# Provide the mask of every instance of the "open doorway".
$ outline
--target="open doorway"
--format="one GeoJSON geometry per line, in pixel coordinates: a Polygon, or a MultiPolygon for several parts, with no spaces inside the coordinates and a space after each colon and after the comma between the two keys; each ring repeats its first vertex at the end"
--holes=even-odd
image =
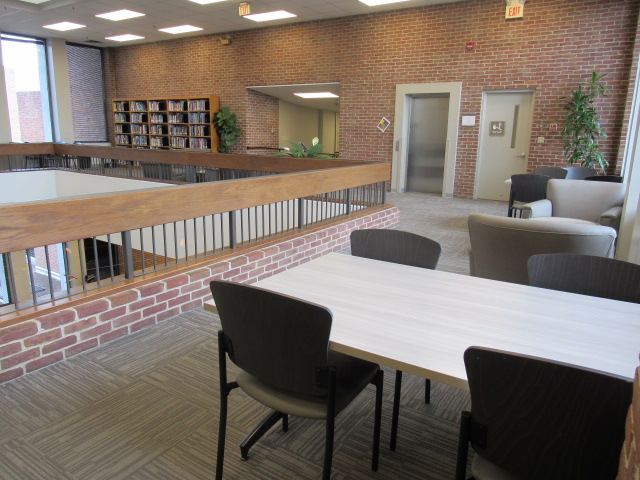
{"type": "Polygon", "coordinates": [[[393,191],[402,193],[408,190],[437,192],[446,197],[453,197],[455,166],[461,93],[462,84],[458,82],[431,84],[402,84],[396,86],[396,97],[393,160],[391,187],[393,191]],[[412,123],[415,129],[412,134],[412,123]]]}
{"type": "Polygon", "coordinates": [[[320,84],[302,84],[267,86],[251,86],[246,89],[279,98],[278,147],[282,149],[291,147],[291,142],[310,147],[313,138],[317,137],[323,146],[322,153],[332,156],[339,156],[339,109],[340,83],[322,83],[320,84]],[[319,96],[319,94],[327,94],[327,96],[319,96]]]}

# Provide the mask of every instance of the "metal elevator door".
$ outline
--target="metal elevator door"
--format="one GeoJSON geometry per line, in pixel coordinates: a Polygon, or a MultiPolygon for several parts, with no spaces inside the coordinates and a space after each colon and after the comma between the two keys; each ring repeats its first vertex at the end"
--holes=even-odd
{"type": "Polygon", "coordinates": [[[407,181],[407,191],[430,193],[442,193],[446,150],[449,101],[449,93],[444,94],[428,94],[411,98],[411,115],[408,144],[407,181]]]}

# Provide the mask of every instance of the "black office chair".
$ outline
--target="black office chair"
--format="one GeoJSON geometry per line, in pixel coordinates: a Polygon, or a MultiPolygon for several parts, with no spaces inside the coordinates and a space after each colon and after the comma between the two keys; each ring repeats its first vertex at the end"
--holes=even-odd
{"type": "Polygon", "coordinates": [[[529,356],[477,347],[469,347],[464,356],[471,397],[471,412],[462,412],[456,474],[456,480],[464,480],[466,473],[469,442],[476,452],[472,466],[473,477],[477,480],[612,480],[616,477],[620,453],[625,434],[625,420],[632,396],[632,380],[580,367],[529,356]]]}
{"type": "Polygon", "coordinates": [[[529,284],[538,287],[635,303],[640,303],[640,265],[614,259],[587,255],[559,253],[532,255],[527,262],[529,284]]]}
{"type": "Polygon", "coordinates": [[[546,198],[547,183],[552,177],[547,175],[529,174],[519,174],[511,176],[511,187],[508,208],[508,217],[515,217],[516,210],[520,211],[520,216],[522,215],[521,211],[521,207],[525,204],[546,198]]]}
{"type": "Polygon", "coordinates": [[[534,171],[535,174],[549,176],[553,178],[560,179],[565,179],[568,173],[567,170],[561,167],[545,166],[536,167],[534,171]]]}
{"type": "Polygon", "coordinates": [[[588,176],[584,178],[584,180],[593,181],[611,182],[616,183],[623,183],[623,177],[619,175],[595,175],[591,176],[588,176]]]}
{"type": "MultiPolygon", "coordinates": [[[[377,260],[435,270],[441,253],[441,247],[439,243],[423,236],[399,230],[375,229],[364,229],[352,231],[350,239],[352,255],[377,260]]],[[[402,376],[402,372],[397,369],[395,381],[390,448],[395,451],[396,446],[402,376]]],[[[430,380],[425,378],[425,403],[430,403],[430,380]]]]}
{"type": "Polygon", "coordinates": [[[227,415],[227,397],[232,390],[239,387],[252,398],[274,411],[241,442],[241,458],[247,460],[250,447],[282,418],[284,432],[288,430],[288,415],[326,420],[326,428],[323,479],[328,480],[331,474],[335,418],[370,382],[376,386],[375,414],[372,469],[377,471],[379,448],[383,379],[383,373],[378,365],[329,350],[329,338],[333,314],[326,308],[288,296],[251,286],[223,281],[213,281],[210,285],[222,326],[218,334],[220,381],[220,417],[216,473],[217,480],[222,479],[227,415]],[[227,382],[226,354],[241,370],[234,382],[227,382]]]}

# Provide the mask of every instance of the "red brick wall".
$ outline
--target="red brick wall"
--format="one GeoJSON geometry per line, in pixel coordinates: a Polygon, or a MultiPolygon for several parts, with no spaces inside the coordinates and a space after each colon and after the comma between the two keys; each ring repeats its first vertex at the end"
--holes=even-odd
{"type": "Polygon", "coordinates": [[[21,136],[21,141],[26,142],[41,142],[45,141],[41,99],[40,91],[22,91],[17,93],[19,116],[21,136]]]}
{"type": "Polygon", "coordinates": [[[385,209],[274,244],[219,261],[213,260],[210,265],[195,267],[193,271],[177,275],[83,304],[22,322],[16,325],[0,329],[0,383],[8,381],[173,317],[179,314],[202,306],[205,301],[211,299],[209,284],[212,280],[221,279],[246,283],[253,283],[301,264],[327,253],[344,249],[349,245],[351,231],[363,228],[396,228],[399,221],[399,210],[394,206],[385,209]]]}
{"type": "MultiPolygon", "coordinates": [[[[536,0],[526,4],[524,20],[504,21],[504,2],[493,0],[471,0],[463,2],[243,31],[231,33],[232,44],[221,46],[216,35],[111,49],[109,98],[132,96],[218,94],[222,105],[229,105],[238,116],[245,132],[235,151],[245,151],[245,147],[269,139],[273,122],[263,122],[264,117],[273,118],[273,108],[257,108],[257,96],[245,90],[250,85],[341,82],[340,142],[342,158],[392,161],[395,85],[409,83],[463,82],[461,113],[479,115],[484,90],[532,88],[537,91],[532,138],[546,136],[546,144],[531,143],[530,168],[540,164],[563,164],[561,134],[548,132],[548,124],[563,117],[560,98],[579,82],[587,79],[593,69],[607,74],[606,83],[613,88],[611,95],[600,102],[603,125],[609,135],[603,150],[613,163],[623,155],[620,145],[623,131],[638,15],[638,0],[536,0]],[[383,115],[393,122],[385,133],[378,132],[376,125],[383,115]],[[476,43],[475,51],[467,51],[465,45],[469,40],[476,43]]],[[[468,197],[472,195],[477,160],[478,130],[478,126],[460,130],[454,195],[468,197]]]]}

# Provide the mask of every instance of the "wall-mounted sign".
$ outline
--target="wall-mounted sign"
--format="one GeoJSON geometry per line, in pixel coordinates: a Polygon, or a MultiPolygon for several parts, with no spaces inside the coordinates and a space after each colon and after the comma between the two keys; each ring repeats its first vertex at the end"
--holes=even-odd
{"type": "Polygon", "coordinates": [[[524,5],[526,0],[506,0],[506,4],[505,19],[518,19],[524,17],[524,5]]]}
{"type": "Polygon", "coordinates": [[[391,122],[385,117],[383,117],[378,124],[377,127],[381,132],[385,132],[385,130],[389,127],[391,122]]]}
{"type": "Polygon", "coordinates": [[[250,14],[251,12],[250,4],[246,2],[243,2],[239,4],[239,16],[245,16],[250,14]]]}
{"type": "Polygon", "coordinates": [[[462,115],[461,122],[461,126],[475,126],[476,117],[473,115],[462,115]]]}
{"type": "Polygon", "coordinates": [[[505,130],[505,121],[491,121],[490,124],[490,130],[489,135],[492,136],[504,136],[505,130]]]}

